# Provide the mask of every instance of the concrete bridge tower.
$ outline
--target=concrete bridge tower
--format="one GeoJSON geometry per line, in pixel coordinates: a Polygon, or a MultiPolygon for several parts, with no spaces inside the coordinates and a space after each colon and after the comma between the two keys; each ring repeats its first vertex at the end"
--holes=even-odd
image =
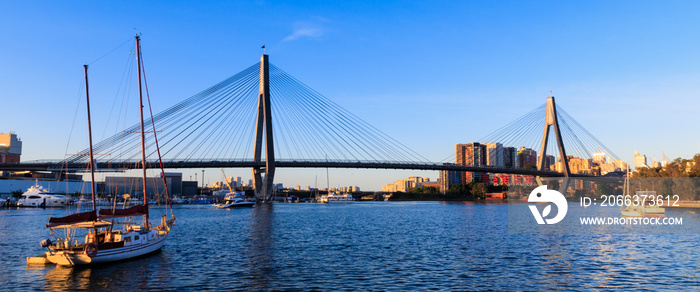
{"type": "Polygon", "coordinates": [[[263,142],[263,133],[265,140],[265,167],[254,166],[252,170],[256,199],[268,201],[271,200],[275,169],[275,165],[273,135],[270,97],[269,82],[269,68],[268,55],[263,54],[261,57],[260,68],[260,76],[258,102],[258,107],[254,148],[254,162],[261,162],[263,142]]]}

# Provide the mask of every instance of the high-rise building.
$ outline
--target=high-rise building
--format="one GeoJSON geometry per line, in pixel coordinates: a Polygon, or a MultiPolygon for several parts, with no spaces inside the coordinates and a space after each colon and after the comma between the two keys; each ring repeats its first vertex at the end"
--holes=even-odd
{"type": "Polygon", "coordinates": [[[504,168],[504,156],[503,147],[501,143],[486,142],[488,143],[483,143],[486,149],[485,154],[486,152],[486,165],[500,168],[504,168]]]}
{"type": "Polygon", "coordinates": [[[19,163],[21,154],[22,146],[22,142],[17,138],[16,134],[12,133],[0,133],[0,163],[19,163]]]}
{"type": "Polygon", "coordinates": [[[622,171],[624,172],[627,171],[628,167],[628,163],[625,162],[619,159],[614,159],[614,163],[616,168],[618,168],[622,171]]]}
{"type": "Polygon", "coordinates": [[[528,148],[524,147],[520,147],[518,150],[517,155],[517,160],[519,168],[536,168],[537,166],[537,153],[535,150],[528,148]]]}
{"type": "Polygon", "coordinates": [[[594,153],[592,154],[593,158],[593,162],[601,164],[602,163],[606,163],[606,154],[603,152],[597,152],[599,153],[594,153]]]}
{"type": "Polygon", "coordinates": [[[634,163],[635,169],[644,167],[648,168],[647,160],[646,156],[635,151],[634,156],[634,163]]]}
{"type": "Polygon", "coordinates": [[[516,156],[517,152],[515,148],[513,147],[503,147],[503,155],[504,167],[507,168],[515,168],[516,166],[516,156]]]}
{"type": "MultiPolygon", "coordinates": [[[[445,170],[441,170],[439,173],[440,193],[447,193],[450,188],[454,185],[462,183],[462,172],[456,171],[445,170]]],[[[449,163],[445,163],[442,165],[452,165],[449,163]]]]}
{"type": "MultiPolygon", "coordinates": [[[[594,165],[592,160],[590,159],[579,158],[579,157],[568,156],[569,166],[571,174],[587,174],[591,175],[594,165]]],[[[562,172],[562,169],[557,169],[557,171],[562,172]]]]}
{"type": "MultiPolygon", "coordinates": [[[[457,165],[478,167],[486,166],[486,146],[476,142],[471,142],[473,143],[461,144],[455,144],[455,162],[457,165]]],[[[484,176],[488,182],[488,176],[483,173],[464,172],[462,175],[462,183],[481,182],[484,176]]]]}
{"type": "MultiPolygon", "coordinates": [[[[555,169],[556,157],[555,159],[554,155],[548,154],[545,156],[544,163],[544,167],[543,165],[544,170],[548,170],[555,169]]],[[[536,161],[539,161],[541,155],[539,156],[538,156],[536,161]]]]}

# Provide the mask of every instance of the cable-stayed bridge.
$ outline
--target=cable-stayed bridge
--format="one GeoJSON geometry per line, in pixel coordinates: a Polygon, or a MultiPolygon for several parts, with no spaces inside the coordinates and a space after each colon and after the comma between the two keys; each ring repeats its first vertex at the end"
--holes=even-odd
{"type": "MultiPolygon", "coordinates": [[[[554,177],[588,176],[569,173],[566,153],[590,157],[595,152],[603,152],[612,157],[618,158],[554,102],[551,96],[546,103],[479,141],[496,142],[517,147],[524,146],[539,150],[539,153],[558,154],[566,167],[561,172],[551,171],[545,164],[546,155],[539,155],[537,167],[519,168],[495,165],[457,165],[453,163],[432,162],[304,84],[281,69],[269,63],[267,55],[263,55],[260,62],[155,115],[144,123],[156,129],[146,132],[146,141],[154,141],[153,136],[157,135],[164,168],[222,168],[241,167],[252,168],[256,189],[269,196],[276,167],[303,168],[356,168],[438,170],[499,173],[554,177]],[[550,126],[554,127],[553,136],[557,143],[548,143],[550,126]]],[[[136,124],[94,145],[96,169],[119,170],[141,168],[140,124],[136,124]]],[[[62,160],[29,161],[18,164],[0,164],[0,170],[45,170],[57,172],[86,171],[89,165],[88,148],[62,160]]],[[[147,142],[146,167],[159,168],[158,156],[154,142],[147,142]]]]}

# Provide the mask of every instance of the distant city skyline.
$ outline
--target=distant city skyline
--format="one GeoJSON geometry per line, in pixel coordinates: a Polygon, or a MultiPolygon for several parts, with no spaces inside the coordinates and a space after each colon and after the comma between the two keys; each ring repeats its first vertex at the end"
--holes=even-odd
{"type": "MultiPolygon", "coordinates": [[[[692,157],[700,148],[700,139],[695,125],[700,104],[700,63],[699,40],[692,38],[700,24],[697,2],[507,2],[363,2],[341,3],[311,2],[139,2],[140,9],[133,9],[134,2],[61,2],[5,1],[0,6],[7,13],[0,21],[7,29],[0,32],[7,45],[0,47],[0,85],[4,111],[0,118],[0,132],[15,132],[23,144],[22,160],[60,159],[87,146],[81,90],[82,64],[94,62],[91,89],[95,135],[98,140],[123,129],[106,128],[108,118],[120,115],[114,101],[124,67],[122,56],[102,56],[138,32],[143,34],[145,60],[154,107],[162,110],[257,62],[263,43],[272,63],[433,162],[439,162],[453,153],[454,144],[474,142],[543,103],[552,90],[558,104],[625,161],[633,165],[635,151],[657,160],[692,157]]],[[[438,178],[438,172],[330,169],[330,185],[358,185],[364,190],[380,190],[384,184],[411,176],[438,178]]],[[[277,170],[276,182],[294,185],[325,185],[326,169],[277,170]]],[[[226,170],[229,175],[250,177],[250,169],[226,170]]],[[[220,178],[219,169],[208,169],[204,178],[220,178]]],[[[182,170],[185,178],[202,169],[182,170]]]]}

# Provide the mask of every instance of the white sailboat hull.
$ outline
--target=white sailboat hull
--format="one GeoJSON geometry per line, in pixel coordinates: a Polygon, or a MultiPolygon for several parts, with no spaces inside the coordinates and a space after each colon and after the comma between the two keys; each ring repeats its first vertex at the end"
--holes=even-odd
{"type": "MultiPolygon", "coordinates": [[[[64,250],[50,251],[46,253],[46,258],[51,262],[58,265],[67,266],[79,266],[84,265],[106,263],[125,260],[145,255],[155,252],[161,249],[167,238],[169,232],[163,231],[152,230],[142,234],[146,239],[139,242],[131,243],[122,247],[100,250],[92,258],[83,250],[78,251],[72,250],[64,250]]],[[[139,234],[138,231],[133,233],[139,234]]]]}

